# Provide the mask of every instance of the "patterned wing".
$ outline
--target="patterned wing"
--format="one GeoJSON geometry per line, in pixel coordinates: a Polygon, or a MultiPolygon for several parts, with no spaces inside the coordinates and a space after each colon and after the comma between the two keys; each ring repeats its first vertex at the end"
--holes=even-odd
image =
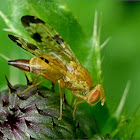
{"type": "Polygon", "coordinates": [[[47,55],[46,56],[46,52],[41,49],[33,44],[28,42],[28,41],[17,36],[12,35],[8,35],[9,38],[16,44],[27,51],[38,57],[39,57],[47,63],[50,62],[54,64],[55,66],[59,66],[61,69],[66,70],[66,68],[63,62],[55,57],[47,55]]]}
{"type": "Polygon", "coordinates": [[[70,47],[62,38],[52,27],[43,21],[38,18],[37,18],[33,16],[29,16],[27,15],[28,16],[23,16],[21,19],[21,21],[23,25],[26,29],[32,38],[37,42],[37,46],[47,55],[49,55],[57,58],[63,62],[65,65],[67,62],[74,61],[79,64],[79,62],[77,58],[75,56],[70,47]]]}
{"type": "Polygon", "coordinates": [[[26,40],[14,35],[10,35],[9,33],[8,37],[16,44],[27,51],[38,57],[42,57],[44,54],[43,50],[42,50],[38,47],[31,43],[30,43],[26,40]]]}

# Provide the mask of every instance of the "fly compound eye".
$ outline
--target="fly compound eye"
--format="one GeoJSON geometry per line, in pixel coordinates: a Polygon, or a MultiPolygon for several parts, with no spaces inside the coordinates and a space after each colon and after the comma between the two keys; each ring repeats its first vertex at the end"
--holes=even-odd
{"type": "Polygon", "coordinates": [[[103,106],[105,101],[104,91],[103,87],[99,84],[97,84],[97,85],[93,87],[90,91],[90,93],[89,91],[86,95],[87,99],[87,103],[93,106],[95,105],[100,101],[101,101],[101,105],[103,106]]]}
{"type": "Polygon", "coordinates": [[[98,91],[97,89],[93,91],[93,92],[89,97],[89,102],[92,103],[98,103],[96,102],[100,101],[100,91],[98,91]]]}

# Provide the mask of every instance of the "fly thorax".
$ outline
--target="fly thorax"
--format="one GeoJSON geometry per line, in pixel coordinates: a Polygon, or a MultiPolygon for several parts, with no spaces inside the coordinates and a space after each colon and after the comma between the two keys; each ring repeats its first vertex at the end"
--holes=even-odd
{"type": "Polygon", "coordinates": [[[75,72],[74,71],[74,68],[72,64],[70,62],[67,66],[66,64],[67,70],[71,73],[75,72]]]}

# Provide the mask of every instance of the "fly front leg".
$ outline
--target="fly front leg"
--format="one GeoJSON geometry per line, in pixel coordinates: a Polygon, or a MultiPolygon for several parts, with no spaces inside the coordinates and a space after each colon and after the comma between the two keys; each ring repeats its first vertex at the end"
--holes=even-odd
{"type": "Polygon", "coordinates": [[[87,102],[87,97],[78,93],[74,93],[73,91],[73,95],[76,97],[77,97],[74,102],[73,107],[74,107],[73,114],[73,120],[75,120],[75,112],[78,104],[85,102],[87,102]],[[79,99],[82,99],[80,101],[76,101],[79,99]]]}
{"type": "Polygon", "coordinates": [[[63,119],[62,118],[62,112],[63,102],[63,98],[62,85],[63,84],[61,80],[58,80],[59,87],[60,97],[60,115],[58,119],[59,120],[63,119]]]}
{"type": "Polygon", "coordinates": [[[77,99],[76,102],[74,104],[73,116],[73,120],[75,120],[75,112],[78,104],[85,102],[85,100],[82,100],[77,102],[77,99]]]}
{"type": "Polygon", "coordinates": [[[74,96],[80,99],[87,101],[87,97],[78,93],[72,92],[74,96]]]}
{"type": "Polygon", "coordinates": [[[45,80],[47,80],[45,78],[38,82],[37,81],[40,75],[41,74],[38,74],[35,79],[32,85],[30,86],[22,92],[15,94],[17,95],[21,95],[25,93],[32,88],[38,85],[44,81],[45,80]]]}

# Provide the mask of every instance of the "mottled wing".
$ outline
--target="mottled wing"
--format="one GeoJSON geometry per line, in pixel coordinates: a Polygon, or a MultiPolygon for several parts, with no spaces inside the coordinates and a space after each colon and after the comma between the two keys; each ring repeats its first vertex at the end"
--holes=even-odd
{"type": "Polygon", "coordinates": [[[16,44],[27,51],[38,57],[42,57],[44,54],[43,50],[42,50],[38,47],[31,43],[30,43],[26,40],[14,35],[8,35],[9,38],[16,44]]]}
{"type": "Polygon", "coordinates": [[[21,21],[23,25],[29,33],[32,38],[37,42],[37,46],[42,50],[43,50],[46,55],[54,56],[55,57],[62,61],[65,65],[68,62],[72,61],[76,61],[74,62],[79,63],[78,59],[75,56],[70,47],[62,38],[52,27],[43,21],[38,18],[37,18],[33,16],[23,16],[21,19],[21,21]]]}
{"type": "MultiPolygon", "coordinates": [[[[9,38],[16,44],[27,51],[40,58],[46,62],[47,63],[51,62],[51,67],[55,66],[54,67],[56,68],[57,67],[59,71],[60,67],[62,71],[63,69],[65,72],[66,68],[63,62],[55,57],[47,55],[46,56],[46,52],[41,49],[33,44],[28,42],[28,41],[20,37],[13,35],[8,35],[9,38]]],[[[50,69],[47,69],[45,70],[50,72],[50,69]]],[[[53,74],[53,71],[52,72],[53,74]]]]}

